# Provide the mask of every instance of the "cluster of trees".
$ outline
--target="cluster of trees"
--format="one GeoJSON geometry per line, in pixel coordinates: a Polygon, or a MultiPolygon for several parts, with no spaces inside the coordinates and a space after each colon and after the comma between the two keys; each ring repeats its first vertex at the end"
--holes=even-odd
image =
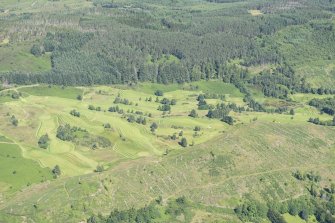
{"type": "Polygon", "coordinates": [[[136,209],[132,208],[127,210],[119,210],[115,209],[107,216],[97,215],[93,215],[87,219],[87,223],[122,223],[126,222],[143,223],[152,223],[162,219],[161,211],[163,211],[165,220],[172,222],[178,221],[176,218],[182,214],[187,214],[189,211],[189,206],[188,202],[185,197],[180,197],[174,200],[169,201],[166,207],[163,206],[162,198],[161,196],[153,202],[146,206],[142,208],[136,209]]]}
{"type": "Polygon", "coordinates": [[[315,173],[312,171],[305,173],[302,172],[298,170],[296,171],[292,174],[296,179],[303,181],[307,179],[310,181],[311,181],[316,183],[321,181],[321,176],[317,173],[315,173]]]}
{"type": "Polygon", "coordinates": [[[322,195],[309,197],[310,196],[305,196],[295,199],[282,202],[270,202],[266,204],[253,199],[248,199],[242,204],[235,208],[235,212],[238,216],[243,222],[261,222],[266,219],[273,223],[286,223],[285,219],[282,216],[282,214],[289,213],[290,215],[297,216],[306,221],[310,216],[314,215],[319,223],[330,223],[335,222],[335,218],[333,216],[335,213],[335,203],[332,197],[333,193],[330,189],[329,192],[323,192],[327,194],[332,196],[326,196],[322,195]]]}
{"type": "Polygon", "coordinates": [[[98,165],[94,171],[95,172],[100,173],[98,172],[103,172],[105,170],[103,165],[98,165]]]}
{"type": "Polygon", "coordinates": [[[20,91],[19,93],[15,91],[11,93],[11,98],[14,99],[19,99],[22,95],[22,94],[20,91]]]}
{"type": "Polygon", "coordinates": [[[263,203],[257,200],[255,200],[249,197],[244,201],[244,203],[235,208],[235,212],[243,222],[261,222],[267,218],[273,223],[285,223],[286,221],[282,218],[282,214],[289,213],[290,215],[297,216],[306,221],[310,218],[309,217],[314,215],[318,223],[330,223],[335,222],[335,185],[332,181],[328,185],[320,184],[321,176],[313,171],[303,172],[298,170],[292,173],[293,177],[300,181],[304,181],[308,180],[310,182],[307,182],[309,194],[285,201],[280,201],[272,200],[267,203],[263,203]]]}
{"type": "Polygon", "coordinates": [[[96,106],[90,105],[88,107],[89,110],[101,111],[102,110],[100,106],[94,107],[96,106]]]}
{"type": "Polygon", "coordinates": [[[161,111],[171,111],[171,107],[172,105],[176,105],[176,100],[174,99],[168,100],[170,99],[164,98],[159,102],[163,105],[159,105],[158,110],[161,111]]]}
{"type": "Polygon", "coordinates": [[[52,169],[51,173],[52,172],[54,178],[58,178],[61,174],[61,171],[59,165],[57,165],[52,169]]]}
{"type": "Polygon", "coordinates": [[[42,47],[40,45],[36,44],[34,44],[31,49],[30,51],[31,53],[32,54],[37,57],[42,55],[44,53],[42,47]]]}
{"type": "Polygon", "coordinates": [[[80,112],[74,109],[70,111],[70,113],[71,115],[76,117],[80,117],[80,112]]]}
{"type": "Polygon", "coordinates": [[[199,126],[195,126],[194,131],[201,131],[201,127],[199,126]]]}
{"type": "Polygon", "coordinates": [[[260,112],[265,112],[266,110],[263,106],[263,105],[258,102],[254,100],[250,94],[249,92],[244,98],[244,102],[246,102],[249,108],[253,110],[251,111],[260,112]]]}
{"type": "Polygon", "coordinates": [[[198,109],[201,110],[206,110],[210,109],[210,105],[208,105],[205,99],[205,96],[202,94],[201,94],[197,97],[198,105],[198,109]]]}
{"type": "Polygon", "coordinates": [[[107,138],[100,136],[94,136],[90,134],[87,134],[87,136],[79,138],[75,141],[77,143],[84,146],[89,147],[94,150],[100,148],[98,147],[105,148],[109,147],[112,145],[111,141],[107,138]]]}
{"type": "Polygon", "coordinates": [[[276,113],[281,114],[286,113],[290,115],[294,115],[295,114],[294,109],[291,109],[288,111],[289,108],[286,106],[283,106],[274,108],[269,108],[263,109],[268,113],[276,113]]]}
{"type": "Polygon", "coordinates": [[[207,114],[207,117],[215,119],[219,119],[224,122],[225,122],[230,125],[232,125],[234,121],[233,119],[229,114],[230,111],[240,112],[245,111],[244,107],[237,106],[235,103],[228,103],[230,104],[220,103],[222,104],[217,104],[215,108],[209,110],[207,114]]]}
{"type": "Polygon", "coordinates": [[[129,115],[127,119],[128,122],[133,123],[135,122],[139,124],[146,125],[147,123],[147,121],[145,117],[140,116],[136,118],[135,117],[134,115],[129,115]]]}
{"type": "MultiPolygon", "coordinates": [[[[173,140],[174,140],[178,139],[177,134],[178,133],[175,133],[171,136],[168,137],[173,140]]],[[[183,131],[180,131],[178,134],[179,137],[182,137],[183,135],[183,131]]],[[[179,144],[180,144],[182,140],[181,140],[179,144]]],[[[186,141],[184,140],[186,142],[188,141],[186,139],[186,141]]],[[[188,143],[184,143],[185,146],[185,144],[188,145],[186,144],[188,143]]]]}
{"type": "Polygon", "coordinates": [[[161,216],[159,210],[155,205],[151,204],[143,208],[137,209],[137,210],[133,208],[128,210],[121,211],[117,210],[112,211],[110,215],[104,218],[105,217],[99,216],[94,216],[90,217],[87,221],[87,223],[111,223],[132,222],[145,222],[147,223],[154,222],[154,218],[155,220],[161,216]]]}
{"type": "Polygon", "coordinates": [[[187,140],[184,136],[179,143],[182,147],[187,147],[188,145],[188,144],[187,140]]]}
{"type": "Polygon", "coordinates": [[[172,99],[170,100],[166,98],[163,98],[160,102],[161,104],[168,105],[176,105],[176,99],[172,99]]]}
{"type": "Polygon", "coordinates": [[[49,145],[49,141],[50,141],[48,134],[45,134],[41,136],[38,141],[38,145],[40,148],[47,149],[49,145]]]}
{"type": "Polygon", "coordinates": [[[20,92],[13,91],[9,91],[1,92],[1,90],[3,90],[0,86],[0,96],[3,97],[11,97],[13,99],[19,99],[22,95],[22,93],[20,92]]]}
{"type": "Polygon", "coordinates": [[[256,200],[247,200],[236,208],[235,207],[235,212],[238,216],[243,222],[260,222],[267,217],[268,208],[267,205],[256,200]]]}
{"type": "Polygon", "coordinates": [[[317,108],[321,113],[325,113],[331,115],[335,115],[335,99],[334,97],[332,98],[316,99],[316,98],[311,100],[309,103],[309,105],[317,108]]]}
{"type": "Polygon", "coordinates": [[[152,101],[152,97],[148,97],[150,98],[146,98],[145,101],[150,102],[152,101]]]}
{"type": "Polygon", "coordinates": [[[78,134],[76,133],[80,132],[83,133],[87,133],[87,130],[81,128],[76,126],[72,127],[68,124],[64,124],[66,125],[60,125],[57,129],[56,137],[64,141],[72,141],[76,138],[78,134]]]}
{"type": "Polygon", "coordinates": [[[309,118],[308,122],[318,125],[329,126],[335,126],[335,118],[334,116],[333,120],[331,120],[323,121],[318,118],[309,118]]]}
{"type": "Polygon", "coordinates": [[[203,96],[201,97],[204,97],[204,99],[216,99],[225,100],[225,95],[213,93],[206,93],[201,95],[203,96]]]}
{"type": "Polygon", "coordinates": [[[119,106],[112,106],[107,110],[110,112],[116,112],[120,114],[123,114],[124,112],[124,110],[119,108],[119,106]]]}
{"type": "MultiPolygon", "coordinates": [[[[112,144],[109,139],[101,136],[96,136],[91,134],[86,130],[76,126],[72,127],[68,124],[64,124],[66,125],[60,125],[57,129],[56,137],[64,141],[71,141],[77,144],[79,144],[83,146],[89,147],[93,149],[97,149],[99,147],[106,148],[112,145],[112,144]]],[[[111,126],[107,124],[103,126],[106,128],[111,126]]]]}
{"type": "Polygon", "coordinates": [[[134,104],[127,99],[123,99],[119,96],[117,97],[116,97],[113,103],[116,104],[133,105],[131,104],[134,104]]]}
{"type": "Polygon", "coordinates": [[[111,127],[110,123],[106,123],[102,125],[104,126],[103,127],[106,129],[110,129],[111,127]]]}
{"type": "Polygon", "coordinates": [[[171,106],[168,104],[162,104],[164,105],[159,105],[158,108],[159,111],[168,112],[172,111],[171,110],[171,106]]]}
{"type": "Polygon", "coordinates": [[[190,117],[197,118],[198,116],[198,115],[195,109],[192,109],[189,115],[190,117]]]}
{"type": "Polygon", "coordinates": [[[19,121],[18,120],[15,116],[16,115],[12,115],[10,119],[11,124],[14,126],[18,126],[19,121]]]}
{"type": "Polygon", "coordinates": [[[159,96],[163,96],[164,95],[163,91],[158,89],[158,91],[157,89],[154,93],[154,95],[159,96]]]}

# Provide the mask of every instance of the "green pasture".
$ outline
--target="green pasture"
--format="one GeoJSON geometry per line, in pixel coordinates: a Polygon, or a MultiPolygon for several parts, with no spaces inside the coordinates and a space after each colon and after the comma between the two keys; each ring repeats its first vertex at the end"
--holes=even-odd
{"type": "MultiPolygon", "coordinates": [[[[7,101],[0,109],[2,125],[0,125],[0,130],[10,138],[20,143],[25,157],[39,161],[42,166],[52,168],[56,165],[60,165],[64,176],[72,176],[93,172],[97,165],[101,164],[109,166],[124,159],[136,159],[140,157],[147,157],[160,155],[169,150],[181,150],[179,143],[182,137],[186,138],[189,145],[198,145],[219,136],[233,128],[218,120],[210,119],[205,116],[208,111],[198,111],[199,117],[194,119],[188,116],[191,110],[197,108],[197,95],[201,93],[216,93],[226,95],[226,102],[234,102],[242,106],[246,106],[243,100],[243,96],[234,86],[220,82],[208,81],[192,82],[192,88],[189,84],[181,85],[164,85],[148,83],[142,83],[134,89],[130,87],[115,87],[101,86],[80,88],[38,85],[34,86],[18,87],[14,90],[21,92],[25,97],[15,100],[7,101]],[[101,148],[96,150],[71,142],[59,140],[56,136],[58,126],[68,124],[85,129],[91,134],[105,137],[112,142],[111,148],[101,148]],[[117,105],[112,103],[117,96],[130,101],[131,105],[117,104],[125,113],[140,117],[135,112],[141,112],[147,120],[147,125],[127,122],[127,117],[120,114],[108,112],[109,107],[117,105]],[[155,102],[156,97],[153,93],[158,89],[164,90],[164,96],[157,97],[160,100],[165,97],[169,99],[176,99],[177,104],[172,107],[171,112],[163,115],[162,111],[157,110],[160,103],[155,102]],[[38,148],[37,141],[43,134],[48,134],[51,143],[47,149],[38,148]],[[10,124],[10,115],[14,115],[19,119],[19,124],[16,128],[10,124]],[[158,123],[158,128],[153,134],[150,130],[150,125],[154,122],[158,123]],[[74,117],[68,113],[74,109],[80,112],[80,117],[74,117]],[[101,107],[101,111],[93,111],[88,109],[89,105],[101,107]],[[107,123],[111,125],[111,129],[104,129],[103,125],[107,123]],[[83,101],[75,99],[79,95],[83,95],[83,101]],[[202,129],[198,132],[193,131],[196,126],[202,129]],[[174,134],[178,137],[175,141],[170,138],[174,134]],[[179,132],[183,132],[183,136],[179,136],[179,132]],[[145,100],[151,97],[152,101],[145,100]]],[[[271,107],[277,107],[285,105],[295,110],[295,115],[291,117],[288,113],[278,114],[255,112],[231,113],[236,121],[235,125],[244,124],[259,121],[282,124],[300,123],[308,126],[307,120],[311,117],[318,117],[322,120],[332,119],[328,114],[321,114],[314,108],[307,105],[308,100],[313,99],[313,95],[303,94],[292,95],[293,102],[288,103],[277,99],[262,97],[256,99],[271,107]]],[[[223,102],[218,99],[207,99],[208,103],[215,105],[223,102]]]]}
{"type": "Polygon", "coordinates": [[[78,95],[82,95],[83,91],[81,89],[72,87],[49,86],[34,86],[32,87],[24,87],[20,88],[20,92],[30,95],[48,97],[46,96],[63,98],[72,99],[76,99],[78,95]]]}
{"type": "MultiPolygon", "coordinates": [[[[19,86],[11,89],[22,93],[25,97],[1,103],[0,112],[0,131],[2,135],[0,142],[8,148],[12,147],[24,157],[25,162],[29,161],[34,175],[28,182],[32,183],[51,178],[35,171],[38,169],[50,171],[56,164],[60,166],[62,174],[50,189],[45,189],[41,195],[37,194],[35,186],[27,192],[30,203],[38,202],[41,213],[48,210],[48,200],[53,198],[53,204],[62,208],[63,213],[74,213],[73,219],[78,219],[83,215],[77,203],[88,199],[87,207],[94,209],[104,199],[112,201],[105,208],[106,213],[116,205],[121,208],[129,205],[143,205],[152,198],[161,195],[166,197],[184,195],[191,196],[192,200],[232,208],[239,202],[238,195],[250,192],[248,188],[262,188],[259,195],[274,196],[280,200],[297,193],[302,189],[291,180],[291,172],[297,168],[307,169],[315,165],[317,169],[324,170],[323,165],[332,165],[331,145],[334,132],[332,127],[318,126],[307,122],[310,117],[318,117],[322,120],[329,120],[333,117],[326,114],[320,114],[316,108],[308,106],[310,99],[326,97],[309,94],[295,94],[290,96],[292,101],[261,97],[255,88],[255,99],[272,108],[287,106],[295,111],[295,115],[258,112],[229,113],[235,120],[234,126],[230,126],[220,120],[210,119],[205,116],[207,112],[197,110],[197,95],[204,92],[213,93],[212,89],[226,95],[224,103],[233,102],[246,107],[242,95],[237,93],[235,88],[230,85],[208,81],[182,85],[174,85],[168,86],[148,83],[144,83],[135,87],[123,86],[96,86],[76,88],[38,85],[30,86],[19,86]],[[92,135],[104,137],[111,141],[111,147],[94,149],[69,141],[62,141],[56,137],[58,126],[68,124],[85,129],[92,135]],[[108,112],[109,107],[117,105],[112,102],[117,96],[130,101],[129,105],[117,104],[128,115],[140,116],[135,112],[142,112],[147,121],[147,125],[128,122],[125,115],[108,112]],[[172,106],[171,112],[165,114],[157,109],[160,103],[156,102],[155,90],[164,88],[164,95],[157,98],[176,99],[177,104],[172,106]],[[48,148],[44,149],[38,147],[38,140],[43,134],[48,134],[50,141],[48,148]],[[272,187],[265,187],[259,180],[260,175],[272,182],[272,187]],[[107,171],[100,175],[93,172],[98,165],[103,165],[107,171]],[[78,211],[74,211],[63,203],[69,198],[78,211]],[[182,137],[187,139],[189,146],[183,149],[179,144],[182,137]],[[9,120],[13,114],[19,121],[18,126],[13,126],[9,120]],[[199,117],[193,118],[187,116],[192,109],[196,109],[199,117]],[[243,180],[245,184],[238,193],[233,188],[243,180]],[[150,130],[150,125],[154,122],[158,123],[158,128],[153,134],[150,130]],[[210,152],[219,157],[217,162],[211,163],[210,152]],[[80,117],[69,115],[72,109],[80,111],[80,117]],[[101,111],[89,110],[88,105],[101,107],[101,111]],[[213,193],[226,194],[223,198],[219,196],[211,197],[209,190],[213,193]],[[218,184],[213,184],[217,175],[222,177],[218,184]],[[77,95],[83,95],[83,101],[76,100],[77,95]],[[107,123],[112,126],[109,130],[102,126],[107,123]],[[285,189],[284,183],[289,184],[292,190],[285,189]],[[200,132],[193,131],[196,126],[200,127],[200,132]],[[176,140],[170,139],[173,134],[177,136],[176,140]],[[204,200],[197,196],[204,193],[204,200]],[[143,194],[137,193],[140,187],[143,194]],[[164,163],[157,164],[157,159],[164,163]],[[126,206],[121,196],[126,199],[126,206]],[[193,188],[191,193],[186,189],[193,188]],[[183,136],[178,135],[182,130],[183,136]],[[152,97],[152,101],[145,100],[152,97]],[[112,199],[115,193],[119,194],[112,199]]],[[[16,191],[26,185],[28,178],[23,178],[15,184],[14,177],[22,171],[16,162],[6,166],[6,181],[1,183],[4,193],[8,193],[11,184],[16,191]],[[14,168],[18,173],[13,174],[14,168]]],[[[15,207],[18,213],[24,209],[29,216],[33,209],[11,203],[11,207],[15,207]]],[[[224,102],[219,99],[208,99],[207,103],[215,105],[224,102]]],[[[324,179],[331,178],[331,173],[325,171],[324,179]]],[[[33,218],[38,220],[41,216],[38,214],[33,218]]],[[[58,216],[59,221],[66,220],[58,216]]],[[[50,212],[48,218],[54,215],[50,212]]]]}
{"type": "Polygon", "coordinates": [[[48,180],[52,179],[51,170],[48,168],[42,168],[39,163],[34,160],[23,158],[21,149],[18,145],[11,142],[8,142],[9,140],[3,137],[0,137],[0,170],[1,168],[0,177],[0,184],[1,185],[0,193],[6,191],[16,191],[24,187],[30,186],[31,184],[38,183],[48,180]]]}
{"type": "MultiPolygon", "coordinates": [[[[22,213],[30,219],[37,221],[43,218],[45,222],[65,221],[69,219],[80,221],[92,213],[100,212],[106,215],[114,208],[125,209],[129,207],[140,207],[160,196],[166,199],[184,195],[193,202],[201,203],[201,210],[211,213],[223,214],[219,219],[225,219],[229,222],[240,222],[233,216],[233,209],[245,193],[261,199],[274,199],[283,200],[298,196],[307,191],[308,182],[298,181],[292,177],[292,172],[296,170],[307,171],[314,170],[322,175],[322,184],[328,184],[330,179],[334,179],[334,151],[331,139],[335,133],[333,128],[295,123],[287,124],[258,121],[238,126],[211,140],[187,149],[173,151],[169,154],[158,159],[144,158],[120,164],[112,169],[101,173],[96,173],[64,179],[59,179],[48,187],[32,187],[25,192],[25,202],[20,204],[22,193],[15,196],[2,210],[0,216],[17,219],[15,215],[22,213]],[[39,207],[37,211],[29,204],[35,204],[39,207]],[[56,208],[57,212],[50,211],[56,208]],[[12,207],[13,213],[9,213],[12,207]],[[215,156],[214,161],[211,154],[215,156]]],[[[285,215],[285,219],[289,222],[300,222],[298,217],[285,215]]],[[[199,215],[198,210],[193,219],[197,219],[199,215]]]]}

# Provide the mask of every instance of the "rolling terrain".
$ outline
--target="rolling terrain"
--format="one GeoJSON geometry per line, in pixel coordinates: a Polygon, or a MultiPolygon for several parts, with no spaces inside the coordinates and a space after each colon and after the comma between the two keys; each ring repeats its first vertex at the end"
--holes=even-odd
{"type": "Polygon", "coordinates": [[[89,223],[150,222],[197,222],[313,223],[335,223],[335,18],[335,1],[331,0],[129,0],[1,0],[0,5],[0,222],[9,223],[85,222],[89,223]]]}

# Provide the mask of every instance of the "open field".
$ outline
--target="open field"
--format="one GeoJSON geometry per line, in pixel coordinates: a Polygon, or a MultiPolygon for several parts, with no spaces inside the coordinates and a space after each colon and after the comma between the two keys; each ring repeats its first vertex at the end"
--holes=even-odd
{"type": "Polygon", "coordinates": [[[259,16],[263,14],[260,10],[249,10],[248,12],[253,16],[259,16]]]}
{"type": "MultiPolygon", "coordinates": [[[[10,92],[21,92],[22,96],[18,99],[9,98],[1,102],[0,113],[0,132],[4,137],[0,138],[2,145],[7,145],[1,150],[3,154],[10,149],[21,153],[28,167],[25,171],[41,171],[34,175],[26,174],[14,163],[17,177],[21,173],[30,176],[16,181],[9,178],[3,182],[2,201],[8,203],[0,205],[3,214],[2,218],[15,220],[14,215],[19,214],[38,221],[47,212],[47,220],[67,221],[57,214],[61,212],[66,216],[71,215],[73,219],[81,220],[83,216],[96,212],[95,208],[104,205],[103,213],[107,213],[115,207],[121,208],[138,207],[161,195],[166,199],[186,195],[192,202],[204,204],[208,209],[219,208],[225,215],[194,208],[194,219],[203,218],[204,214],[211,213],[212,218],[225,218],[235,222],[239,221],[231,215],[233,207],[241,202],[242,195],[250,193],[262,199],[274,198],[280,200],[306,193],[303,184],[297,184],[290,173],[296,170],[311,170],[318,171],[325,182],[333,177],[334,165],[334,155],[333,128],[314,125],[307,122],[310,117],[318,117],[322,120],[330,120],[331,116],[319,113],[317,109],[306,104],[312,99],[327,97],[308,94],[293,94],[291,102],[259,96],[255,98],[270,107],[287,106],[295,111],[295,115],[247,111],[230,113],[235,120],[234,127],[219,120],[206,118],[207,111],[197,110],[197,96],[202,93],[211,93],[218,92],[226,97],[222,99],[206,99],[208,104],[227,103],[233,102],[246,107],[241,94],[231,85],[210,81],[179,85],[166,85],[144,83],[136,86],[63,87],[38,85],[14,87],[10,92]],[[105,148],[92,149],[91,144],[80,144],[69,141],[63,141],[56,137],[58,127],[65,124],[80,127],[89,133],[109,139],[112,144],[105,148]],[[164,114],[156,108],[160,105],[153,93],[163,88],[164,95],[157,98],[176,99],[177,104],[172,106],[171,112],[164,114]],[[46,149],[38,148],[38,138],[47,133],[51,142],[46,149]],[[146,117],[147,123],[144,125],[127,121],[127,115],[141,116],[146,117]],[[55,165],[59,165],[62,172],[61,178],[50,182],[51,170],[55,165]],[[13,194],[28,181],[33,184],[42,181],[47,181],[13,194]],[[117,105],[125,111],[124,115],[108,111],[109,107],[117,105]],[[190,145],[184,149],[177,143],[181,140],[180,130],[190,145]],[[116,97],[129,100],[129,104],[113,104],[116,97]],[[103,165],[107,171],[100,173],[93,173],[98,165],[103,165]],[[199,117],[195,118],[187,116],[193,108],[198,111],[199,117]],[[152,122],[157,122],[158,128],[153,134],[149,129],[152,122]],[[18,126],[13,126],[9,120],[13,114],[18,120],[18,126]],[[39,210],[32,216],[33,207],[28,204],[37,204],[39,210]],[[69,114],[73,109],[80,112],[80,118],[69,114]],[[88,109],[89,105],[100,107],[100,111],[88,109]],[[108,130],[103,127],[107,122],[112,126],[108,130]],[[57,212],[50,210],[50,199],[53,208],[57,207],[57,212]],[[194,129],[197,125],[201,129],[196,135],[194,129]],[[176,141],[169,138],[174,134],[178,135],[176,141]],[[5,198],[9,196],[15,199],[11,203],[5,198]],[[21,205],[17,205],[21,199],[27,200],[21,205]],[[210,153],[217,157],[213,162],[210,153]],[[81,209],[84,201],[86,212],[81,209]],[[77,99],[78,95],[82,96],[82,100],[77,99]],[[70,205],[76,208],[71,210],[70,205]]],[[[4,167],[11,177],[14,170],[12,164],[4,167]]]]}
{"type": "Polygon", "coordinates": [[[9,217],[18,214],[23,215],[38,221],[42,216],[48,221],[64,221],[68,215],[72,214],[73,219],[82,220],[82,216],[96,212],[95,208],[99,206],[99,211],[106,214],[115,207],[124,208],[135,206],[141,206],[161,195],[164,199],[184,195],[194,202],[206,205],[210,214],[216,208],[226,215],[220,215],[220,218],[233,222],[239,222],[237,218],[232,218],[232,209],[241,201],[244,194],[252,194],[260,199],[276,199],[283,200],[293,197],[298,197],[307,193],[305,182],[299,182],[292,177],[292,172],[297,170],[304,171],[316,171],[322,175],[322,184],[326,184],[330,180],[334,180],[334,143],[332,139],[335,130],[329,128],[319,127],[314,125],[292,124],[287,125],[257,121],[250,124],[246,124],[206,143],[180,151],[176,151],[156,161],[152,157],[122,164],[109,171],[98,174],[93,174],[60,180],[52,184],[40,184],[16,196],[3,211],[9,217]],[[33,216],[34,209],[30,204],[37,204],[38,210],[33,216]],[[17,205],[21,199],[26,199],[25,205],[17,205]],[[16,210],[11,215],[9,209],[16,210]],[[211,158],[211,153],[215,155],[216,159],[211,158]],[[48,204],[51,199],[53,201],[52,205],[48,204]],[[82,207],[83,202],[85,206],[85,212],[82,207]],[[63,213],[62,217],[56,213],[63,213]],[[38,214],[49,213],[43,215],[38,214]]]}
{"type": "MultiPolygon", "coordinates": [[[[46,168],[42,168],[38,163],[31,160],[26,159],[22,157],[22,153],[21,149],[18,145],[3,137],[0,137],[0,166],[1,170],[0,177],[0,184],[1,186],[0,193],[7,191],[8,192],[14,192],[22,188],[30,186],[31,184],[43,182],[51,179],[50,169],[46,168]]],[[[0,198],[0,203],[4,202],[0,198]]]]}
{"type": "Polygon", "coordinates": [[[157,110],[159,103],[155,102],[154,89],[151,94],[143,92],[148,91],[146,87],[135,90],[105,87],[89,88],[73,88],[67,87],[63,89],[59,87],[35,86],[19,88],[15,91],[21,92],[23,96],[18,100],[8,99],[1,108],[3,125],[1,127],[3,133],[14,139],[25,148],[23,152],[25,157],[37,160],[43,165],[51,168],[57,164],[61,166],[64,174],[70,176],[92,172],[99,163],[104,164],[108,166],[120,159],[133,159],[139,157],[163,154],[166,150],[180,148],[177,140],[170,140],[168,137],[183,130],[185,136],[192,143],[198,144],[216,136],[228,126],[221,122],[203,117],[195,118],[187,117],[190,111],[196,107],[196,91],[177,90],[165,93],[164,97],[177,100],[177,105],[173,106],[171,114],[167,114],[162,117],[162,112],[157,110]],[[62,141],[56,137],[56,132],[59,125],[66,123],[83,128],[92,133],[106,137],[112,142],[112,147],[95,150],[68,142],[62,141]],[[133,105],[118,105],[121,109],[141,112],[145,115],[151,113],[151,117],[147,117],[148,121],[146,126],[135,123],[130,123],[121,115],[113,113],[107,111],[117,95],[130,101],[133,105]],[[48,134],[51,140],[48,149],[38,149],[37,141],[43,134],[48,134]],[[19,120],[19,126],[10,126],[9,117],[14,114],[19,120]],[[157,122],[159,127],[155,134],[150,133],[149,125],[153,122],[157,122]],[[73,117],[68,113],[73,109],[77,109],[81,114],[81,118],[73,117]],[[202,130],[197,137],[193,136],[195,126],[200,126],[202,130]],[[89,105],[101,107],[101,111],[92,111],[88,109],[89,105]],[[111,129],[104,129],[103,124],[111,123],[111,129]],[[83,95],[83,101],[76,100],[78,95],[83,95]],[[150,97],[154,98],[152,102],[144,101],[150,97]]]}
{"type": "Polygon", "coordinates": [[[46,54],[39,57],[36,57],[30,53],[30,49],[32,44],[29,43],[25,44],[20,44],[16,45],[8,44],[10,40],[5,38],[2,43],[4,44],[0,43],[0,72],[15,71],[36,72],[47,71],[51,69],[51,65],[50,54],[46,54]]]}

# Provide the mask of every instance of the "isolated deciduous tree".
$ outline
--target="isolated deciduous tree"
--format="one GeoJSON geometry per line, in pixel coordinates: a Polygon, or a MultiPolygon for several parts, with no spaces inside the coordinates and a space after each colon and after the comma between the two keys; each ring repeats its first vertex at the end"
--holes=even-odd
{"type": "Polygon", "coordinates": [[[163,96],[163,91],[161,90],[156,90],[154,94],[157,96],[163,96]]]}
{"type": "Polygon", "coordinates": [[[270,223],[286,223],[285,219],[281,216],[279,212],[275,211],[276,210],[269,209],[268,213],[267,214],[268,219],[272,222],[270,223]]]}
{"type": "Polygon", "coordinates": [[[290,111],[290,115],[295,115],[295,113],[294,109],[291,109],[290,111]]]}
{"type": "Polygon", "coordinates": [[[34,44],[31,49],[30,52],[35,56],[41,56],[42,55],[42,51],[39,45],[35,44],[34,44]]]}
{"type": "Polygon", "coordinates": [[[195,126],[194,131],[200,131],[201,129],[201,127],[199,126],[195,126]]]}
{"type": "Polygon", "coordinates": [[[104,171],[104,167],[102,165],[98,165],[96,168],[95,172],[103,172],[104,171]]]}
{"type": "Polygon", "coordinates": [[[11,121],[12,125],[17,126],[18,126],[18,119],[13,115],[12,114],[11,121]]]}
{"type": "Polygon", "coordinates": [[[187,147],[188,143],[187,144],[187,139],[183,137],[180,142],[180,145],[183,147],[187,147]]]}
{"type": "Polygon", "coordinates": [[[57,164],[52,170],[52,172],[55,178],[59,177],[61,175],[61,171],[59,166],[57,164]]]}
{"type": "Polygon", "coordinates": [[[105,123],[107,124],[104,124],[104,128],[108,129],[112,127],[111,126],[109,123],[105,123]]]}
{"type": "Polygon", "coordinates": [[[192,110],[189,115],[189,116],[194,118],[198,117],[198,115],[195,109],[192,109],[192,110]]]}
{"type": "Polygon", "coordinates": [[[151,132],[155,132],[155,131],[158,127],[158,125],[154,122],[153,122],[150,127],[151,132]]]}
{"type": "Polygon", "coordinates": [[[49,146],[49,139],[48,134],[44,134],[46,135],[43,135],[39,138],[38,143],[39,147],[45,149],[49,146]]]}

